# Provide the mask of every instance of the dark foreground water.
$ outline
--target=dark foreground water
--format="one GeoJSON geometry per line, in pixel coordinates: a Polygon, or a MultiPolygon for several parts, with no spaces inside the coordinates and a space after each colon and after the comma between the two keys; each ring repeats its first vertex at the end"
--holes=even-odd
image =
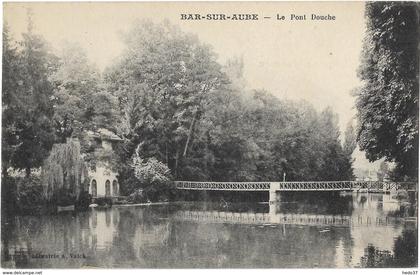
{"type": "Polygon", "coordinates": [[[208,203],[193,202],[143,206],[118,206],[105,210],[92,210],[81,213],[61,213],[50,216],[21,216],[2,220],[2,266],[21,268],[82,268],[93,267],[112,268],[149,267],[170,268],[193,267],[263,267],[296,268],[330,267],[417,266],[417,224],[402,217],[405,211],[401,211],[401,204],[390,195],[374,194],[350,194],[327,197],[324,195],[320,197],[294,194],[282,197],[283,202],[273,205],[253,203],[247,204],[218,202],[208,203]]]}

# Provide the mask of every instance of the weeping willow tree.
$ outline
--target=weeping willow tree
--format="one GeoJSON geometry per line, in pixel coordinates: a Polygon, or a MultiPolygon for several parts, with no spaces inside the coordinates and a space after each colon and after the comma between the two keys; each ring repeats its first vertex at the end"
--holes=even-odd
{"type": "Polygon", "coordinates": [[[67,139],[67,142],[63,144],[54,144],[49,156],[45,161],[42,170],[42,175],[44,187],[44,196],[49,201],[56,199],[60,202],[63,198],[63,193],[66,198],[74,201],[79,199],[80,195],[83,191],[88,191],[88,181],[89,183],[87,167],[80,153],[80,141],[73,139],[67,139]]]}

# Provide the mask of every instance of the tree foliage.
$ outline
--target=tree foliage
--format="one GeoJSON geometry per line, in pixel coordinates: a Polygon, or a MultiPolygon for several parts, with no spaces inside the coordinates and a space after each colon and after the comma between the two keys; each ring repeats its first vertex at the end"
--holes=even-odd
{"type": "Polygon", "coordinates": [[[165,162],[176,175],[183,157],[188,155],[195,123],[200,117],[206,104],[207,95],[213,92],[220,84],[222,76],[219,66],[208,46],[200,44],[196,37],[183,33],[177,28],[166,22],[162,24],[156,24],[146,21],[135,25],[125,37],[126,49],[119,62],[108,70],[106,78],[110,91],[118,98],[122,121],[120,130],[128,140],[124,147],[125,159],[130,159],[136,147],[141,144],[140,151],[143,158],[155,157],[157,160],[165,162]]]}
{"type": "Polygon", "coordinates": [[[84,162],[94,163],[104,157],[113,159],[117,163],[122,194],[127,194],[144,187],[159,191],[169,180],[262,181],[280,181],[286,174],[286,180],[348,180],[353,178],[351,153],[354,149],[353,133],[351,129],[346,133],[345,142],[341,144],[337,115],[329,108],[319,112],[306,102],[294,102],[277,98],[268,91],[249,89],[243,75],[244,65],[241,58],[233,58],[224,65],[218,64],[216,55],[209,46],[203,44],[194,36],[186,33],[166,22],[159,24],[143,21],[134,25],[124,37],[125,49],[119,59],[101,75],[89,61],[81,48],[68,42],[56,57],[50,54],[40,38],[31,33],[24,38],[21,48],[12,46],[5,29],[3,57],[6,61],[3,65],[3,124],[5,137],[3,141],[3,165],[18,168],[37,167],[48,155],[52,142],[56,142],[43,166],[43,181],[46,187],[45,196],[50,199],[63,190],[76,197],[84,187],[87,176],[84,162]],[[98,150],[90,140],[87,130],[94,131],[104,127],[117,133],[124,139],[113,150],[118,156],[114,159],[108,149],[98,150]],[[72,137],[78,138],[79,142],[68,139],[72,137]]]}
{"type": "Polygon", "coordinates": [[[54,87],[53,103],[54,105],[54,115],[53,119],[57,137],[59,142],[65,142],[67,138],[72,136],[82,138],[87,129],[92,130],[100,128],[114,129],[116,120],[116,99],[109,93],[105,92],[99,71],[89,62],[85,52],[76,44],[65,42],[62,48],[61,52],[58,56],[57,70],[51,75],[50,79],[54,87]]]}
{"type": "MultiPolygon", "coordinates": [[[[142,160],[137,166],[145,165],[149,160],[167,165],[175,179],[233,181],[281,180],[285,172],[288,180],[347,180],[353,178],[350,154],[345,153],[339,139],[338,118],[329,108],[318,114],[308,103],[283,101],[263,90],[249,90],[243,77],[243,63],[240,58],[230,59],[224,67],[217,64],[213,52],[194,37],[166,23],[156,25],[149,22],[142,22],[132,28],[126,39],[126,49],[118,64],[107,70],[106,79],[109,90],[118,97],[123,121],[120,131],[124,133],[125,141],[120,151],[121,163],[130,163],[137,147],[142,160]]],[[[119,173],[127,181],[136,174],[123,164],[119,173]]]]}
{"type": "Polygon", "coordinates": [[[12,161],[21,143],[18,136],[17,121],[15,118],[16,113],[19,112],[22,107],[19,98],[17,98],[16,92],[19,88],[21,81],[19,77],[20,69],[17,47],[10,38],[9,31],[6,23],[3,30],[2,73],[2,170],[3,174],[7,173],[7,169],[14,164],[12,161]]]}
{"type": "Polygon", "coordinates": [[[344,136],[343,148],[344,152],[348,155],[352,155],[357,146],[357,136],[352,122],[353,121],[349,122],[345,131],[344,136]]]}
{"type": "Polygon", "coordinates": [[[396,169],[399,178],[406,176],[416,179],[418,168],[418,71],[419,7],[417,3],[411,2],[374,2],[366,4],[367,29],[362,52],[362,60],[359,71],[359,77],[364,82],[358,91],[356,105],[358,112],[358,142],[361,149],[365,151],[368,159],[374,161],[384,157],[389,161],[394,161],[397,165],[396,169]]]}
{"type": "MultiPolygon", "coordinates": [[[[68,139],[66,143],[54,144],[50,154],[47,159],[46,159],[42,168],[42,176],[44,196],[47,200],[51,200],[64,193],[67,196],[77,200],[83,191],[88,191],[87,186],[89,181],[87,169],[86,165],[80,153],[80,144],[78,140],[68,139]]],[[[58,198],[59,203],[62,198],[58,198]]]]}
{"type": "Polygon", "coordinates": [[[133,164],[134,172],[136,177],[142,184],[147,185],[153,184],[168,183],[170,180],[170,171],[168,167],[164,164],[152,157],[146,161],[137,156],[133,158],[133,164]]]}
{"type": "Polygon", "coordinates": [[[23,39],[15,48],[9,38],[7,27],[4,31],[3,66],[3,104],[2,108],[5,133],[3,143],[4,163],[19,169],[25,169],[29,176],[31,167],[39,167],[47,155],[54,141],[54,134],[51,121],[53,114],[51,99],[53,91],[51,84],[48,79],[54,68],[55,58],[50,52],[43,38],[33,32],[32,23],[29,16],[28,29],[23,35],[23,39]]]}

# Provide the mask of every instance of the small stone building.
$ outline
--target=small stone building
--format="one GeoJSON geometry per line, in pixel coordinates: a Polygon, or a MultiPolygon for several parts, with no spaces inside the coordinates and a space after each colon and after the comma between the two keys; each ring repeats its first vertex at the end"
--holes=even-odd
{"type": "Polygon", "coordinates": [[[111,165],[110,161],[107,158],[113,150],[114,144],[122,141],[122,139],[112,132],[103,128],[96,131],[89,131],[88,136],[90,140],[96,147],[94,154],[101,155],[101,160],[96,162],[96,169],[89,169],[89,176],[90,180],[89,189],[89,194],[91,194],[93,198],[104,197],[115,197],[120,195],[120,189],[117,177],[118,175],[111,165]]]}

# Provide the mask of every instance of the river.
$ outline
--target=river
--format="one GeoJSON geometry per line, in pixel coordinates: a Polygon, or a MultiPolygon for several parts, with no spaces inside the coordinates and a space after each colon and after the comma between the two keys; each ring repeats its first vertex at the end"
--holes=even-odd
{"type": "Polygon", "coordinates": [[[390,266],[418,265],[410,260],[414,253],[417,260],[417,223],[402,218],[400,209],[401,203],[388,194],[346,193],[328,199],[325,195],[319,198],[310,195],[286,196],[282,201],[272,205],[261,203],[181,202],[157,205],[129,206],[114,206],[109,209],[92,209],[86,212],[64,212],[54,215],[32,216],[19,216],[2,220],[2,266],[18,268],[86,268],[90,267],[113,268],[220,268],[249,268],[253,267],[273,268],[356,267],[373,265],[382,257],[395,259],[390,266]]]}

